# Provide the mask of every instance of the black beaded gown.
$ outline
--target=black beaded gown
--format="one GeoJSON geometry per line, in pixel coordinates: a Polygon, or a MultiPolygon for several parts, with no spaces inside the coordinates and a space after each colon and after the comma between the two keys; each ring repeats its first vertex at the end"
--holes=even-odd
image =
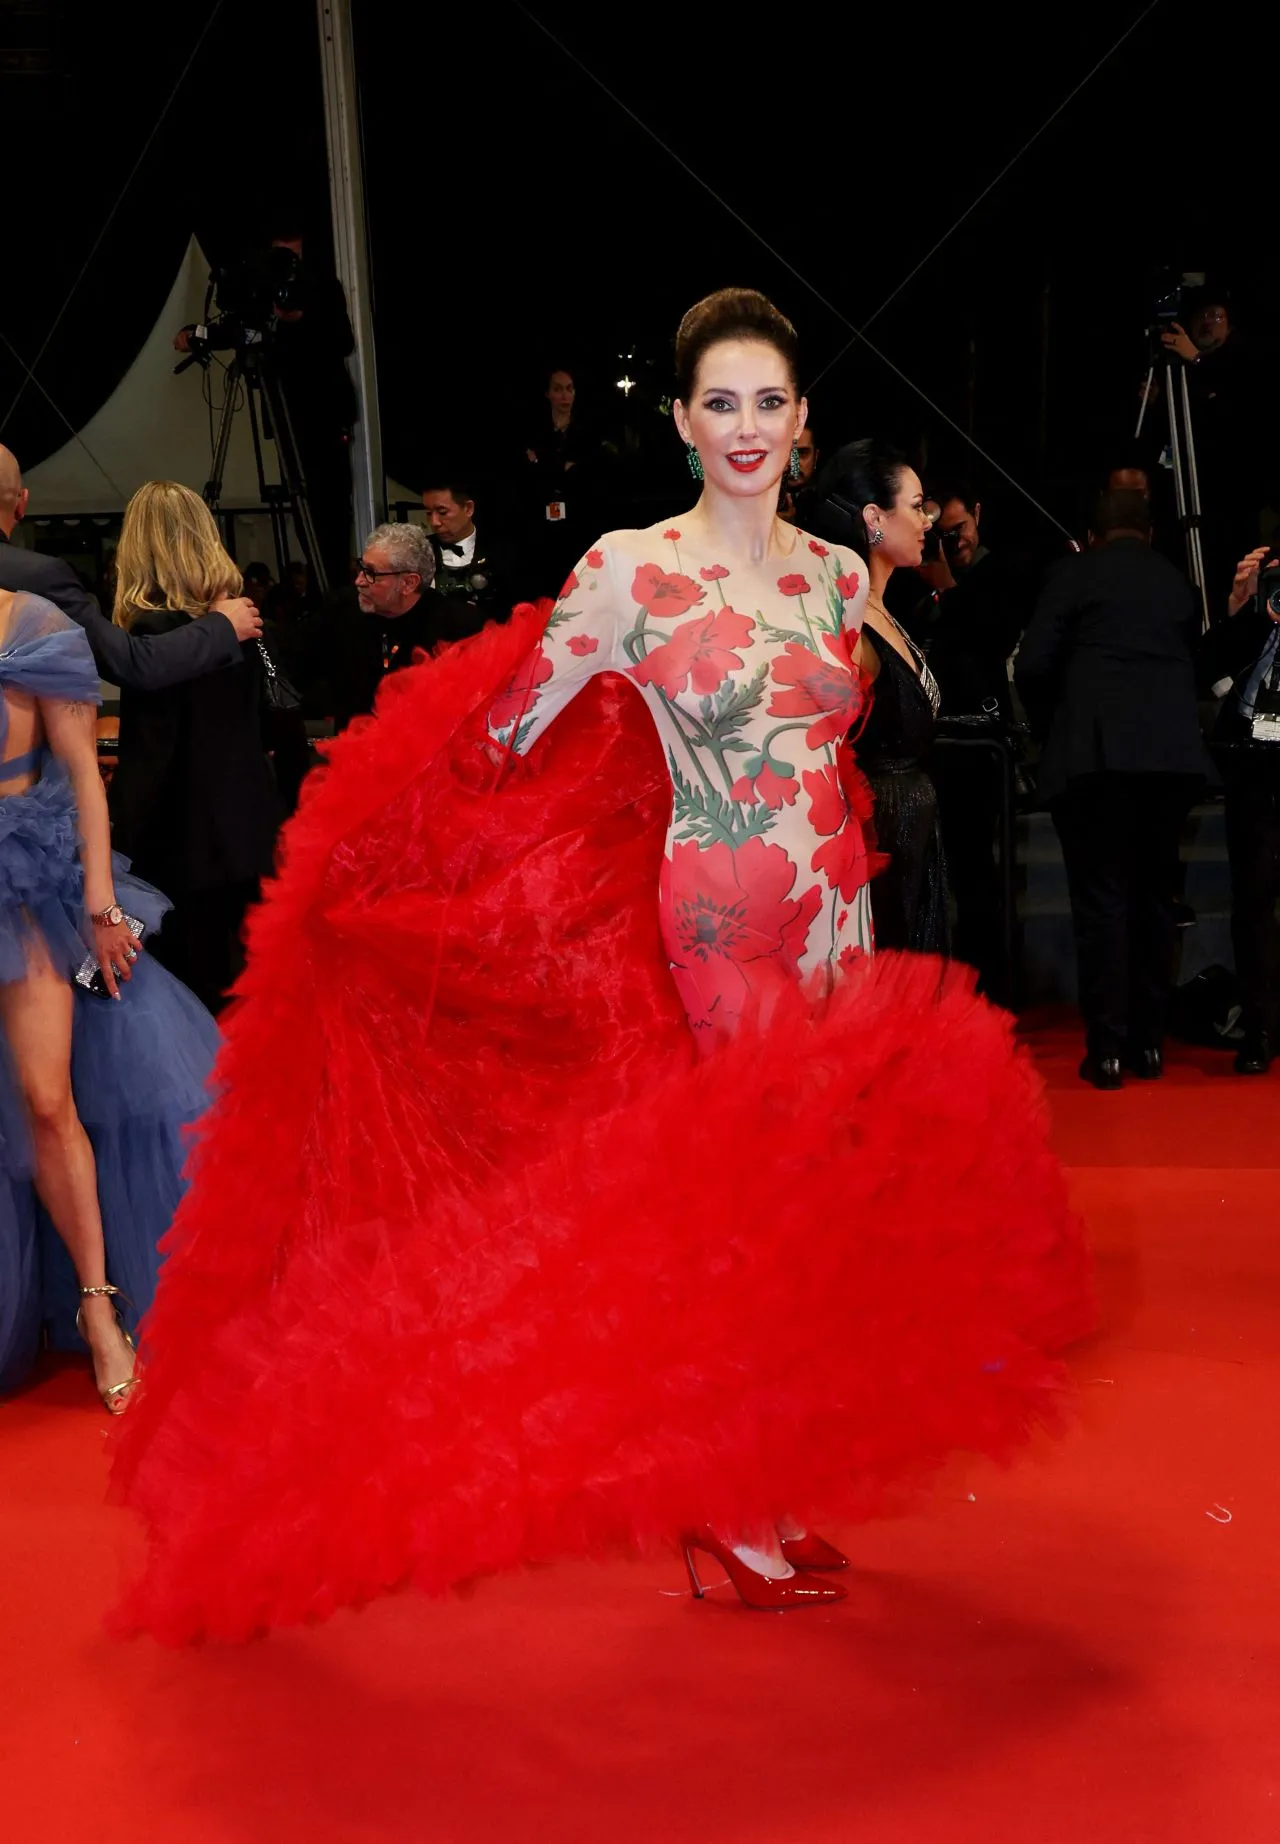
{"type": "Polygon", "coordinates": [[[926,765],[932,747],[936,713],[925,682],[892,645],[866,624],[862,630],[863,646],[873,649],[879,662],[871,711],[856,741],[856,757],[873,793],[876,843],[889,862],[870,887],[876,946],[947,955],[950,949],[948,891],[935,788],[926,765]]]}

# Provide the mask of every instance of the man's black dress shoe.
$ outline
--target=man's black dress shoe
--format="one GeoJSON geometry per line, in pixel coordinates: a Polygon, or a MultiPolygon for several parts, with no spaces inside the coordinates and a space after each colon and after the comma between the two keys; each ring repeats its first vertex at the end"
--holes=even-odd
{"type": "Polygon", "coordinates": [[[1265,1075],[1269,1071],[1272,1060],[1272,1048],[1267,1034],[1261,1033],[1247,1039],[1235,1058],[1234,1065],[1236,1072],[1243,1075],[1265,1075]]]}
{"type": "Polygon", "coordinates": [[[1104,1091],[1114,1091],[1123,1088],[1123,1080],[1119,1056],[1095,1057],[1087,1054],[1080,1065],[1079,1073],[1081,1078],[1089,1082],[1097,1089],[1104,1091]]]}
{"type": "Polygon", "coordinates": [[[1162,1050],[1157,1045],[1128,1049],[1124,1059],[1125,1067],[1142,1080],[1158,1080],[1163,1076],[1164,1070],[1162,1050]]]}

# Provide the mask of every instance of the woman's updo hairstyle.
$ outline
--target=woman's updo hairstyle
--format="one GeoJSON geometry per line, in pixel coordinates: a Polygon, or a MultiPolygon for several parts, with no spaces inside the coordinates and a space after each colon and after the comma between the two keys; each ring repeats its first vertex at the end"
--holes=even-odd
{"type": "Polygon", "coordinates": [[[699,365],[706,352],[713,346],[728,341],[746,341],[768,345],[777,351],[784,361],[792,387],[799,392],[798,341],[793,325],[764,295],[752,289],[726,288],[711,294],[689,309],[682,319],[675,339],[675,366],[678,399],[687,404],[693,395],[699,365]]]}
{"type": "Polygon", "coordinates": [[[815,481],[799,497],[796,516],[805,530],[826,541],[864,552],[868,542],[868,529],[862,513],[865,505],[874,503],[888,511],[894,505],[908,460],[899,450],[865,439],[844,446],[822,466],[815,481]]]}

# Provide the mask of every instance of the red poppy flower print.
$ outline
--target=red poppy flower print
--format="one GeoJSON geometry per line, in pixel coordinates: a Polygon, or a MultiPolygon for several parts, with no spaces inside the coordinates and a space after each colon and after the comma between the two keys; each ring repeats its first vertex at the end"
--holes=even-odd
{"type": "Polygon", "coordinates": [[[778,579],[777,586],[780,593],[785,596],[792,597],[812,593],[811,588],[806,578],[800,574],[791,574],[778,579]]]}
{"type": "Polygon", "coordinates": [[[789,776],[780,776],[766,759],[759,762],[759,767],[735,780],[731,788],[731,798],[747,804],[761,802],[773,811],[779,811],[784,804],[793,805],[800,790],[798,781],[789,776]]]}
{"type": "Polygon", "coordinates": [[[781,847],[753,836],[735,849],[720,841],[705,850],[692,843],[677,844],[663,865],[660,899],[668,950],[694,1028],[731,1024],[769,993],[794,980],[810,926],[822,899],[817,885],[798,900],[790,896],[797,869],[781,847]]]}
{"type": "Polygon", "coordinates": [[[866,958],[866,952],[864,948],[855,944],[847,944],[841,951],[839,957],[839,966],[847,972],[855,965],[866,958]]]}
{"type": "Polygon", "coordinates": [[[861,588],[861,579],[858,573],[852,572],[840,575],[836,579],[836,589],[841,598],[847,601],[855,598],[861,588]]]}
{"type": "Polygon", "coordinates": [[[566,644],[568,652],[579,658],[584,658],[598,651],[599,642],[596,637],[585,635],[574,635],[566,644]]]}
{"type": "Polygon", "coordinates": [[[637,566],[631,590],[632,598],[649,615],[663,619],[677,618],[704,599],[706,591],[684,574],[664,572],[655,562],[637,566]]]}
{"type": "Polygon", "coordinates": [[[492,731],[502,731],[529,711],[537,701],[539,687],[545,684],[553,675],[553,667],[540,648],[526,658],[507,687],[494,701],[489,710],[489,726],[492,731]]]}
{"type": "Polygon", "coordinates": [[[676,542],[680,540],[681,534],[678,529],[672,528],[664,532],[663,537],[665,541],[676,542]]]}
{"type": "Polygon", "coordinates": [[[563,601],[575,593],[579,586],[579,579],[575,571],[571,571],[560,592],[558,600],[563,601]]]}
{"type": "Polygon", "coordinates": [[[868,880],[869,874],[866,845],[860,824],[849,813],[844,793],[834,767],[826,766],[819,770],[804,771],[804,788],[810,799],[810,823],[825,841],[812,855],[811,868],[824,874],[831,889],[839,889],[842,898],[847,904],[868,880]]]}
{"type": "Polygon", "coordinates": [[[632,675],[641,685],[655,685],[671,699],[691,685],[697,696],[712,695],[731,672],[741,668],[743,661],[736,649],[748,646],[755,625],[752,619],[727,607],[680,624],[667,642],[655,648],[644,660],[631,669],[632,675]]]}
{"type": "Polygon", "coordinates": [[[834,636],[823,633],[824,645],[841,664],[838,668],[827,664],[800,642],[787,642],[782,657],[774,657],[770,668],[776,685],[787,688],[773,692],[768,714],[792,718],[814,717],[820,720],[810,725],[805,738],[808,748],[815,750],[842,737],[854,724],[862,708],[863,693],[849,663],[848,645],[843,635],[834,636]]]}
{"type": "Polygon", "coordinates": [[[603,551],[599,549],[592,549],[586,554],[585,563],[591,570],[599,570],[603,568],[605,560],[603,551]]]}
{"type": "Polygon", "coordinates": [[[821,559],[825,559],[829,554],[828,548],[819,543],[817,540],[811,539],[808,547],[813,554],[821,559]]]}
{"type": "Polygon", "coordinates": [[[824,904],[824,893],[820,885],[815,884],[799,899],[796,914],[782,929],[782,958],[793,977],[799,978],[799,964],[804,954],[811,926],[824,904]]]}
{"type": "Polygon", "coordinates": [[[727,578],[731,572],[724,566],[716,564],[709,567],[704,567],[699,570],[699,574],[702,580],[709,583],[727,578]]]}

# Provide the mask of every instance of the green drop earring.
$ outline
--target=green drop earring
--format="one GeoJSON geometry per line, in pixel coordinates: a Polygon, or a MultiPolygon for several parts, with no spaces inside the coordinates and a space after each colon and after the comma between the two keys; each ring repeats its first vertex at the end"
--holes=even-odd
{"type": "Polygon", "coordinates": [[[791,449],[789,475],[791,482],[798,482],[802,477],[801,461],[797,443],[793,442],[791,449]]]}
{"type": "Polygon", "coordinates": [[[689,442],[686,449],[687,458],[691,474],[695,480],[701,482],[704,478],[704,471],[700,456],[694,444],[689,442]]]}

